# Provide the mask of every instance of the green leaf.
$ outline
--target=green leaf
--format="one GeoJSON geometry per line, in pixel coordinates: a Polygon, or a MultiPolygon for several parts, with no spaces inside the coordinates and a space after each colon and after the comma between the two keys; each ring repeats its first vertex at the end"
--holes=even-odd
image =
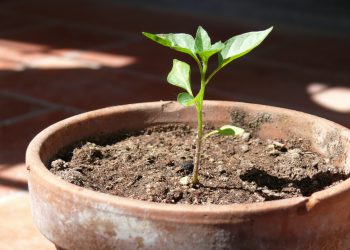
{"type": "Polygon", "coordinates": [[[218,133],[221,135],[237,135],[242,134],[244,133],[244,129],[234,126],[230,125],[229,125],[226,125],[222,126],[222,127],[218,129],[218,133]]]}
{"type": "Polygon", "coordinates": [[[191,88],[190,77],[190,65],[184,62],[174,59],[173,61],[173,65],[172,69],[168,75],[167,80],[170,84],[177,86],[184,89],[192,96],[193,96],[191,88]]]}
{"type": "Polygon", "coordinates": [[[262,31],[245,33],[231,38],[225,42],[225,46],[219,54],[219,63],[220,67],[223,67],[232,61],[248,53],[260,44],[267,36],[271,31],[274,27],[270,27],[269,29],[262,31]]]}
{"type": "Polygon", "coordinates": [[[162,36],[146,32],[142,32],[143,35],[156,42],[162,45],[167,47],[171,47],[172,45],[171,41],[167,39],[162,36]]]}
{"type": "Polygon", "coordinates": [[[220,51],[225,47],[224,42],[223,44],[220,40],[219,42],[217,42],[211,46],[210,51],[220,51]]]}
{"type": "Polygon", "coordinates": [[[225,125],[220,128],[216,130],[214,130],[208,133],[203,137],[206,138],[213,135],[217,134],[225,136],[233,136],[238,135],[244,133],[244,129],[235,126],[229,125],[225,125]]]}
{"type": "Polygon", "coordinates": [[[199,26],[197,30],[196,36],[195,39],[195,51],[199,54],[206,51],[210,50],[211,46],[211,40],[207,32],[200,26],[199,26]]]}
{"type": "Polygon", "coordinates": [[[211,56],[219,52],[224,48],[224,44],[220,41],[218,42],[213,45],[212,45],[210,49],[206,51],[204,51],[200,53],[199,54],[203,60],[208,61],[211,56]]]}
{"type": "Polygon", "coordinates": [[[178,102],[184,106],[190,106],[194,105],[195,101],[195,98],[193,96],[186,92],[181,92],[183,93],[178,94],[177,99],[178,102]]]}
{"type": "Polygon", "coordinates": [[[194,39],[191,35],[182,33],[158,34],[153,34],[145,32],[141,33],[150,39],[164,46],[169,47],[177,51],[178,51],[189,54],[193,57],[196,57],[195,52],[195,43],[194,39]]]}

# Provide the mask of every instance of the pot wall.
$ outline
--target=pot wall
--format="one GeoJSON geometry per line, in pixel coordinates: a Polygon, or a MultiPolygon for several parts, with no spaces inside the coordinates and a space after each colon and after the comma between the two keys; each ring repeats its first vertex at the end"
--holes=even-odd
{"type": "MultiPolygon", "coordinates": [[[[169,122],[179,122],[196,123],[195,111],[190,108],[184,108],[173,102],[158,102],[152,103],[118,106],[87,113],[70,118],[53,125],[38,135],[31,143],[27,151],[26,161],[29,168],[29,184],[34,220],[39,229],[45,236],[63,249],[162,249],[166,248],[177,249],[350,249],[350,179],[327,190],[315,193],[310,197],[304,197],[250,204],[216,205],[209,206],[158,204],[113,196],[92,191],[65,182],[48,171],[45,166],[59,150],[70,144],[89,136],[106,135],[115,132],[142,128],[150,125],[169,122]]],[[[245,129],[264,138],[277,138],[300,137],[311,140],[313,149],[330,158],[335,165],[350,173],[350,131],[345,128],[326,120],[298,112],[265,106],[240,103],[211,101],[204,104],[204,122],[218,126],[230,123],[239,126],[243,121],[249,121],[250,127],[245,129]]]]}

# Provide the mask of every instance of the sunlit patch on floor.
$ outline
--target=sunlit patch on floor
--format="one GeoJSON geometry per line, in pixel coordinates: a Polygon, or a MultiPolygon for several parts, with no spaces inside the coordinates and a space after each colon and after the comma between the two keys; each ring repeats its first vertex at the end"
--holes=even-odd
{"type": "Polygon", "coordinates": [[[307,87],[307,91],[310,95],[312,101],[323,107],[333,111],[344,113],[350,113],[350,87],[330,87],[329,85],[322,83],[310,83],[307,87]]]}
{"type": "Polygon", "coordinates": [[[137,58],[132,56],[108,53],[106,52],[97,52],[93,50],[79,50],[67,48],[51,48],[45,45],[21,42],[3,39],[0,39],[0,67],[3,63],[5,69],[18,71],[27,69],[75,69],[79,68],[94,69],[105,67],[119,68],[128,66],[137,62],[137,58]]]}

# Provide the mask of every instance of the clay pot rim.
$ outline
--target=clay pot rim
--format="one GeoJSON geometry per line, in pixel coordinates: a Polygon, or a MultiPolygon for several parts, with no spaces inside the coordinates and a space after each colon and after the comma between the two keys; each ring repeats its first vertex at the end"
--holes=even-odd
{"type": "MultiPolygon", "coordinates": [[[[147,210],[148,215],[157,214],[163,214],[164,212],[187,213],[194,215],[201,215],[205,214],[214,216],[220,214],[233,214],[262,213],[277,210],[295,208],[302,206],[308,211],[320,202],[332,202],[332,198],[340,195],[350,189],[350,178],[332,187],[314,193],[309,197],[297,197],[271,201],[242,204],[218,205],[199,205],[177,204],[169,204],[150,202],[107,194],[83,188],[67,182],[56,176],[50,172],[40,158],[39,154],[41,146],[46,139],[57,131],[66,128],[68,123],[73,123],[93,117],[111,114],[126,109],[134,109],[149,107],[149,108],[172,102],[174,101],[159,101],[157,102],[150,102],[130,104],[109,107],[87,112],[70,117],[60,121],[48,127],[35,136],[28,146],[26,154],[26,164],[31,175],[40,176],[40,180],[47,185],[51,192],[59,194],[63,192],[67,192],[73,195],[78,195],[82,198],[92,201],[90,205],[101,202],[115,207],[119,207],[127,213],[136,215],[132,212],[139,211],[141,215],[143,211],[147,210]]],[[[313,118],[321,119],[322,121],[337,127],[342,130],[348,130],[347,128],[326,119],[301,112],[287,109],[264,105],[238,102],[233,102],[240,105],[247,105],[251,107],[269,108],[291,114],[300,114],[313,118]]],[[[206,104],[213,105],[228,105],[234,103],[230,101],[205,101],[206,104]]],[[[167,218],[170,220],[181,220],[181,218],[167,218]]]]}

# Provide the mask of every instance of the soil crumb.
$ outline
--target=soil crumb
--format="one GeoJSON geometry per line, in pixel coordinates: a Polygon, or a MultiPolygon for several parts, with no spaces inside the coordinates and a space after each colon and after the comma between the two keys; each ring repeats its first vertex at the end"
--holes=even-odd
{"type": "Polygon", "coordinates": [[[195,149],[195,130],[186,124],[168,124],[150,127],[140,131],[128,133],[110,138],[102,144],[103,140],[93,140],[75,145],[74,150],[59,153],[57,158],[51,162],[50,171],[65,180],[76,185],[97,191],[125,197],[161,203],[184,204],[219,204],[250,203],[289,198],[299,196],[309,196],[313,193],[334,185],[349,177],[340,171],[331,164],[329,159],[310,151],[310,143],[302,138],[297,138],[289,140],[264,140],[254,137],[248,133],[238,136],[214,136],[207,139],[203,144],[203,152],[201,160],[199,173],[200,185],[192,187],[191,180],[193,168],[193,157],[195,149]]]}

